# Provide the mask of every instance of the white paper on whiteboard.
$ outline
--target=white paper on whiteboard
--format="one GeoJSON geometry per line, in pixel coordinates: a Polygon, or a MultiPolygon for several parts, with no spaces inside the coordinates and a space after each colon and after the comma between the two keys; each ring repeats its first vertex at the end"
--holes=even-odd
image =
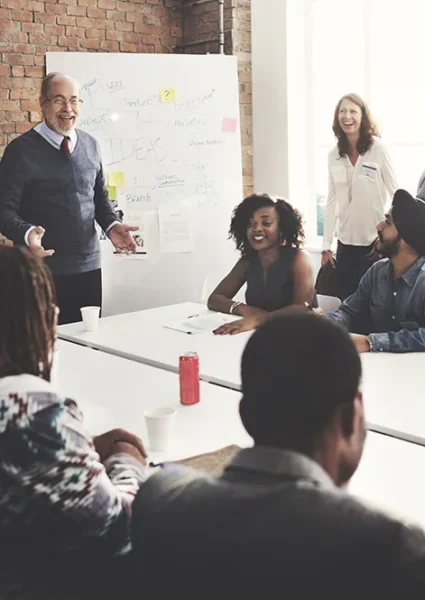
{"type": "Polygon", "coordinates": [[[189,253],[193,252],[193,233],[191,211],[190,207],[177,207],[161,206],[158,210],[160,241],[161,253],[189,253]]]}
{"type": "Polygon", "coordinates": [[[114,252],[115,255],[127,260],[142,259],[147,259],[149,254],[148,245],[148,239],[150,224],[156,216],[156,211],[135,211],[124,217],[124,223],[130,226],[137,226],[140,228],[135,232],[130,232],[136,244],[136,251],[132,254],[127,255],[114,252]]]}

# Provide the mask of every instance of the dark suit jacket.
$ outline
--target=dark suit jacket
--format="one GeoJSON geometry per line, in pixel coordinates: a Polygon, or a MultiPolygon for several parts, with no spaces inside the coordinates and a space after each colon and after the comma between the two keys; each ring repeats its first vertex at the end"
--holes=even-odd
{"type": "Polygon", "coordinates": [[[324,599],[416,597],[424,572],[425,537],[422,531],[407,527],[385,515],[366,507],[334,486],[330,478],[317,463],[297,453],[270,448],[258,447],[241,451],[219,479],[181,468],[170,467],[155,475],[142,485],[133,508],[133,538],[136,576],[140,573],[140,589],[146,586],[146,596],[154,598],[224,598],[239,599],[253,598],[324,599]]]}

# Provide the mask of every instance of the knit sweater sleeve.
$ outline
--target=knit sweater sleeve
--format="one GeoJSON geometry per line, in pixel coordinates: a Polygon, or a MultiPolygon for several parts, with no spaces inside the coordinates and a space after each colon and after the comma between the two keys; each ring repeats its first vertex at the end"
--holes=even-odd
{"type": "Polygon", "coordinates": [[[17,244],[25,245],[25,233],[33,225],[20,218],[19,213],[21,202],[26,182],[26,176],[27,170],[20,145],[23,143],[18,139],[11,142],[7,147],[0,163],[0,231],[8,238],[17,244]]]}
{"type": "Polygon", "coordinates": [[[30,384],[26,386],[16,386],[20,391],[5,393],[0,393],[0,441],[2,449],[2,463],[0,467],[0,488],[2,492],[2,521],[13,526],[13,520],[25,505],[27,517],[36,519],[41,510],[45,516],[50,514],[57,535],[62,526],[65,533],[73,523],[74,538],[73,543],[82,544],[85,540],[100,536],[117,553],[125,552],[129,548],[132,504],[139,487],[146,477],[145,467],[131,456],[123,453],[113,455],[102,464],[96,451],[91,437],[84,428],[82,415],[74,401],[57,395],[52,389],[28,391],[39,386],[30,384]],[[21,498],[23,506],[18,506],[21,498]]]}

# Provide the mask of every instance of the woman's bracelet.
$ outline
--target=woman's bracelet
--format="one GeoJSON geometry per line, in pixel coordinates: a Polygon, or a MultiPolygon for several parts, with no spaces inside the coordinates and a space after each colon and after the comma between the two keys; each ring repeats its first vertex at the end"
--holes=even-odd
{"type": "Polygon", "coordinates": [[[242,302],[238,301],[232,303],[229,310],[229,314],[233,314],[234,311],[236,307],[242,304],[242,302]]]}

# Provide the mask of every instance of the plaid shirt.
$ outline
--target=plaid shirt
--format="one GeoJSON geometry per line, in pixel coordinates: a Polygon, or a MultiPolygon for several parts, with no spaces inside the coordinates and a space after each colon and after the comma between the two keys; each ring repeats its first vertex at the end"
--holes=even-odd
{"type": "Polygon", "coordinates": [[[87,541],[103,538],[114,553],[124,553],[130,549],[130,528],[132,503],[140,485],[146,477],[145,468],[132,456],[122,453],[113,455],[101,463],[91,437],[84,429],[82,415],[74,401],[58,395],[50,383],[31,375],[20,375],[0,379],[0,525],[3,538],[9,533],[15,538],[20,532],[24,535],[37,535],[53,548],[77,549],[87,541]]]}

